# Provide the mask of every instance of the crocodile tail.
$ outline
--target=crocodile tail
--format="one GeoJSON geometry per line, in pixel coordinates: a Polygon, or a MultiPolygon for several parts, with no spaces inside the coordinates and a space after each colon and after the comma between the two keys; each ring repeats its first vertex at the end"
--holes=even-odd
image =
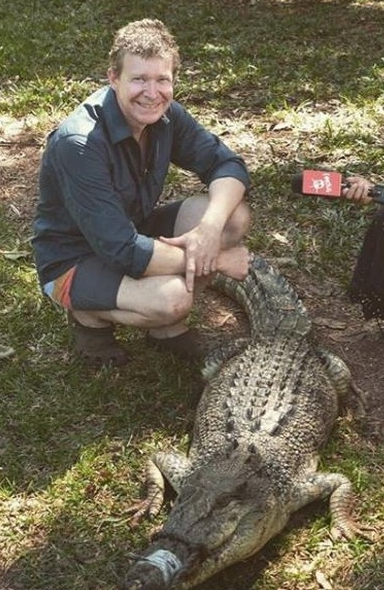
{"type": "Polygon", "coordinates": [[[257,339],[264,335],[269,335],[279,331],[294,332],[301,336],[307,334],[311,328],[311,321],[302,302],[295,291],[286,278],[282,275],[263,258],[255,256],[250,264],[248,276],[241,282],[218,274],[214,281],[214,286],[225,293],[239,303],[246,313],[250,324],[251,338],[257,339]]]}
{"type": "Polygon", "coordinates": [[[252,339],[263,331],[263,314],[261,311],[263,307],[263,296],[258,284],[248,275],[244,281],[237,281],[231,278],[221,274],[217,274],[212,282],[212,286],[221,292],[225,294],[237,302],[247,315],[250,326],[250,333],[252,339]]]}

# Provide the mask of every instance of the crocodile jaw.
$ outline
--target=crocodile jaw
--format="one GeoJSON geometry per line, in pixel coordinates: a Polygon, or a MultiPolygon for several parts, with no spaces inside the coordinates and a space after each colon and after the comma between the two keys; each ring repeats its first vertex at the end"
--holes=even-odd
{"type": "Polygon", "coordinates": [[[152,547],[152,551],[144,556],[140,557],[129,573],[129,577],[123,586],[124,590],[164,590],[168,589],[187,590],[203,582],[228,566],[251,556],[261,549],[272,537],[283,529],[290,517],[278,509],[268,512],[261,520],[250,512],[244,516],[232,534],[228,537],[218,546],[211,550],[207,548],[201,552],[188,548],[187,536],[180,545],[180,540],[168,538],[166,532],[152,547]]]}
{"type": "Polygon", "coordinates": [[[166,524],[153,543],[138,560],[128,573],[123,590],[162,590],[169,589],[186,590],[198,584],[234,563],[247,558],[259,551],[272,537],[283,529],[289,518],[286,502],[276,498],[272,485],[261,474],[252,476],[248,470],[244,471],[244,466],[237,465],[237,475],[232,472],[226,474],[220,469],[220,480],[214,469],[210,470],[211,478],[207,479],[206,469],[192,475],[188,484],[184,486],[172,509],[166,524]]]}

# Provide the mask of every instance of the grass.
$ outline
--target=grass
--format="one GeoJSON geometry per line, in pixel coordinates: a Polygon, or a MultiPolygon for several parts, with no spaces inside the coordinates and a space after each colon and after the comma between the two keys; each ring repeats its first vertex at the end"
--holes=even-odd
{"type": "MultiPolygon", "coordinates": [[[[2,117],[25,119],[29,136],[41,143],[44,133],[105,79],[106,59],[114,30],[129,20],[146,16],[164,19],[177,36],[183,59],[183,68],[178,81],[177,96],[197,117],[245,155],[253,180],[250,200],[255,220],[248,239],[251,247],[270,256],[288,256],[317,281],[326,277],[345,289],[365,228],[375,208],[301,198],[291,194],[289,176],[302,167],[320,166],[365,174],[378,181],[383,181],[383,92],[384,65],[381,40],[384,23],[384,2],[360,0],[258,0],[254,1],[198,0],[194,2],[90,0],[26,0],[0,1],[0,130],[2,117]]],[[[0,250],[17,256],[0,255],[0,344],[12,344],[17,354],[0,362],[0,588],[9,583],[14,590],[113,590],[127,566],[126,552],[144,546],[154,525],[145,522],[137,530],[129,527],[128,507],[142,492],[142,470],[145,457],[157,448],[186,448],[200,386],[195,369],[147,350],[141,333],[133,330],[122,333],[134,356],[128,369],[90,372],[70,356],[65,316],[40,297],[30,248],[31,218],[14,215],[6,202],[0,203],[0,250]]],[[[293,526],[250,563],[238,565],[203,587],[237,590],[311,590],[326,589],[383,590],[383,538],[373,546],[364,541],[329,543],[327,510],[319,506],[294,518],[293,526]]],[[[382,483],[384,458],[383,448],[361,440],[345,417],[324,454],[324,469],[340,470],[350,477],[359,495],[358,509],[363,520],[382,530],[384,520],[382,483]]],[[[190,178],[172,170],[166,191],[188,192],[190,178]]],[[[22,186],[16,159],[11,172],[22,186]]]]}

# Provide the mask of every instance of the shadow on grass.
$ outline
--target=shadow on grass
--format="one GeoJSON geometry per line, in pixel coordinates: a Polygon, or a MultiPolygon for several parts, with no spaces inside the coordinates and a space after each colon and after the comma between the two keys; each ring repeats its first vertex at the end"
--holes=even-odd
{"type": "MultiPolygon", "coordinates": [[[[2,479],[16,494],[27,490],[31,493],[47,486],[75,465],[84,449],[105,440],[131,440],[134,447],[139,448],[141,441],[151,437],[156,431],[182,438],[188,428],[188,404],[194,405],[192,398],[198,394],[201,386],[197,369],[194,376],[191,367],[183,367],[173,359],[149,352],[140,334],[130,332],[128,346],[132,353],[132,360],[125,369],[94,371],[87,368],[79,361],[74,360],[68,352],[68,329],[62,317],[43,305],[44,309],[35,310],[34,325],[29,321],[28,328],[16,327],[12,337],[17,354],[3,362],[0,406],[2,411],[1,446],[2,479]],[[175,386],[175,378],[179,386],[175,386]]],[[[24,321],[28,321],[32,314],[23,305],[24,321]]],[[[12,321],[19,323],[22,318],[13,316],[12,321]]]]}
{"type": "MultiPolygon", "coordinates": [[[[150,533],[148,528],[135,538],[123,518],[116,518],[113,523],[113,515],[105,519],[89,519],[86,523],[76,516],[74,509],[68,504],[51,524],[49,533],[46,538],[41,535],[41,545],[31,550],[27,550],[0,579],[9,590],[51,590],[53,579],[57,590],[82,590],[88,588],[115,590],[121,588],[126,574],[132,562],[127,556],[129,552],[138,550],[140,546],[146,545],[150,533]]],[[[284,531],[273,539],[255,556],[225,569],[203,583],[196,586],[196,590],[250,590],[265,586],[272,589],[280,588],[278,566],[279,560],[283,560],[283,568],[287,566],[287,559],[283,559],[286,553],[295,555],[294,539],[295,529],[307,526],[312,518],[321,514],[326,510],[327,502],[316,502],[295,514],[284,531]]],[[[371,557],[358,561],[350,574],[340,573],[341,587],[351,590],[383,590],[382,582],[384,571],[384,561],[382,556],[371,557]]],[[[292,589],[296,582],[292,579],[292,589]]]]}
{"type": "Polygon", "coordinates": [[[376,556],[363,562],[363,563],[359,565],[351,575],[346,585],[350,584],[349,587],[353,590],[383,590],[384,586],[384,558],[381,554],[376,556]]]}
{"type": "MultiPolygon", "coordinates": [[[[147,544],[148,531],[134,540],[122,522],[113,527],[108,520],[98,522],[89,520],[86,524],[74,515],[73,511],[68,504],[68,509],[61,512],[52,524],[49,534],[40,547],[27,552],[4,574],[4,581],[13,590],[49,590],[52,586],[52,580],[55,580],[55,590],[74,590],[95,587],[92,581],[97,580],[97,588],[120,588],[131,563],[127,555],[129,551],[137,551],[140,545],[147,544]]],[[[225,569],[203,583],[196,586],[196,590],[251,590],[257,581],[261,579],[269,564],[277,561],[284,553],[284,536],[287,532],[307,522],[309,513],[313,513],[319,509],[320,503],[301,511],[292,518],[292,522],[286,530],[274,538],[255,556],[225,569]]]]}

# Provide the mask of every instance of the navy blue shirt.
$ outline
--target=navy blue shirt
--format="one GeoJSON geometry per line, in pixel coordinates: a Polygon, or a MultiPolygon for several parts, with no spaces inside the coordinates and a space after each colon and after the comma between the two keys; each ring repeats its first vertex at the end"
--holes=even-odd
{"type": "Polygon", "coordinates": [[[208,186],[214,179],[225,177],[237,177],[248,189],[249,179],[243,160],[222,143],[216,136],[208,132],[190,116],[180,104],[174,101],[163,118],[149,127],[149,149],[147,161],[142,164],[139,147],[117,103],[114,91],[109,87],[104,87],[93,94],[84,102],[49,136],[40,169],[40,195],[34,227],[35,233],[33,240],[37,270],[42,285],[58,277],[79,261],[94,253],[110,266],[134,278],[138,278],[144,273],[153,253],[153,238],[138,233],[137,228],[150,214],[162,193],[170,163],[193,172],[208,186]]]}

